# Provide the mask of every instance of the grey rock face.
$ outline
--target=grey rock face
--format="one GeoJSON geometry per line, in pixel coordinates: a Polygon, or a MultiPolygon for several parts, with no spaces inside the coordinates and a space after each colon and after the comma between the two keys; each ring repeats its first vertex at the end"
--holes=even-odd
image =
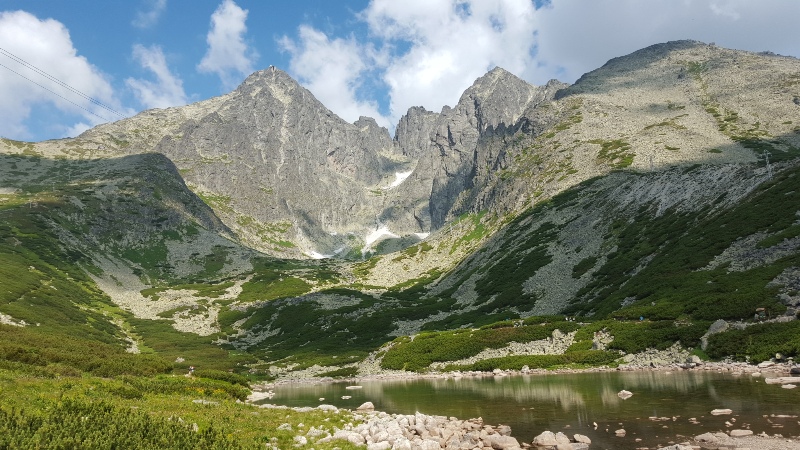
{"type": "Polygon", "coordinates": [[[379,182],[387,168],[387,162],[378,152],[392,149],[393,144],[387,130],[379,128],[373,119],[362,118],[354,124],[348,124],[328,110],[305,89],[280,70],[268,69],[251,75],[219,109],[200,118],[187,121],[180,129],[178,136],[167,136],[153,149],[174,159],[185,171],[187,180],[217,194],[231,197],[230,207],[238,214],[251,217],[262,223],[289,222],[295,229],[295,233],[305,236],[320,247],[321,252],[332,250],[339,242],[329,237],[331,232],[355,232],[373,220],[374,201],[366,195],[366,188],[379,182]]]}
{"type": "Polygon", "coordinates": [[[566,85],[556,82],[540,87],[534,86],[500,68],[496,68],[475,82],[462,96],[454,108],[445,107],[440,114],[430,113],[420,108],[413,108],[402,118],[398,127],[396,140],[404,154],[419,154],[420,158],[410,184],[430,186],[428,214],[432,230],[444,225],[448,219],[469,207],[459,204],[459,200],[468,196],[470,189],[485,182],[479,169],[486,165],[496,168],[504,156],[494,152],[492,146],[482,145],[494,136],[503,135],[515,127],[523,112],[541,103],[552,99],[556,91],[566,85]]]}
{"type": "Polygon", "coordinates": [[[386,201],[378,188],[393,176],[403,155],[393,155],[396,145],[386,129],[379,127],[373,119],[363,117],[351,125],[327,109],[307,90],[282,71],[270,68],[252,74],[233,93],[184,107],[148,111],[130,119],[98,127],[81,136],[81,140],[109,143],[125,153],[158,152],[170,157],[193,190],[215,200],[213,206],[222,219],[248,244],[261,250],[299,256],[301,252],[333,253],[337,249],[358,245],[380,217],[386,201]]]}
{"type": "Polygon", "coordinates": [[[431,141],[431,135],[436,125],[439,114],[429,111],[422,107],[412,107],[408,111],[400,120],[397,125],[395,139],[403,154],[413,158],[417,158],[426,153],[430,147],[431,141]]]}
{"type": "Polygon", "coordinates": [[[398,124],[395,140],[371,118],[363,117],[351,125],[339,118],[284,72],[271,68],[252,74],[232,94],[181,108],[150,111],[118,123],[96,128],[81,137],[88,140],[104,137],[106,141],[132,143],[119,149],[127,153],[160,152],[173,160],[192,189],[206,196],[225,223],[249,245],[267,252],[332,255],[357,249],[371,242],[370,234],[385,228],[386,233],[403,238],[396,244],[401,248],[418,240],[412,233],[428,233],[442,227],[449,218],[471,206],[464,203],[474,185],[483,183],[478,165],[496,166],[503,157],[480,143],[513,127],[525,110],[552,98],[560,83],[537,88],[498,67],[476,81],[454,108],[445,107],[440,114],[412,107],[398,124]]]}

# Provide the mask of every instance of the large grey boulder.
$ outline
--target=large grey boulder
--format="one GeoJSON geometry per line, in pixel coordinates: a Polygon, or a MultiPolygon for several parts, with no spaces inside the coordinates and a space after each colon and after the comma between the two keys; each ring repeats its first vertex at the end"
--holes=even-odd
{"type": "Polygon", "coordinates": [[[518,443],[517,439],[510,436],[494,435],[489,435],[489,442],[492,448],[496,450],[516,450],[520,448],[519,441],[518,443]]]}
{"type": "Polygon", "coordinates": [[[550,431],[545,431],[533,438],[532,445],[542,447],[554,446],[559,443],[557,439],[555,434],[550,431]]]}

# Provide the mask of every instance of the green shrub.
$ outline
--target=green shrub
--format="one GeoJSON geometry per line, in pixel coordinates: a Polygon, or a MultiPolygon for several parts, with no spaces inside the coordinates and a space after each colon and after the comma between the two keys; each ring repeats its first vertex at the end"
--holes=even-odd
{"type": "Polygon", "coordinates": [[[219,430],[210,427],[194,431],[192,425],[152,417],[146,413],[101,402],[91,402],[80,400],[67,399],[56,403],[39,414],[30,413],[23,410],[0,408],[0,448],[26,449],[31,448],[75,449],[80,448],[123,448],[128,450],[163,448],[192,450],[197,449],[238,449],[243,447],[219,430]]]}
{"type": "Polygon", "coordinates": [[[701,338],[709,327],[709,322],[700,322],[685,326],[676,326],[673,321],[660,321],[656,322],[642,321],[640,322],[613,322],[608,328],[614,339],[608,346],[609,349],[621,350],[627,353],[638,353],[650,348],[662,350],[668,348],[678,341],[685,347],[694,347],[699,346],[701,338]]]}
{"type": "Polygon", "coordinates": [[[357,367],[344,367],[333,370],[320,374],[321,377],[339,377],[344,378],[355,377],[358,371],[357,367]]]}
{"type": "Polygon", "coordinates": [[[194,376],[200,378],[204,378],[222,381],[232,384],[242,386],[249,389],[250,387],[250,383],[247,377],[232,372],[209,369],[199,369],[194,372],[194,376]]]}
{"type": "Polygon", "coordinates": [[[594,256],[589,257],[585,258],[576,264],[573,268],[572,273],[572,277],[576,279],[580,278],[584,274],[590,270],[597,262],[598,258],[594,256]]]}
{"type": "Polygon", "coordinates": [[[426,370],[434,362],[447,362],[471,357],[488,348],[497,348],[502,347],[513,341],[518,342],[527,342],[549,338],[556,328],[565,333],[573,331],[580,327],[577,323],[569,322],[558,322],[546,324],[523,326],[509,326],[511,322],[502,322],[476,330],[466,329],[442,332],[426,332],[418,334],[413,340],[406,338],[399,338],[383,358],[381,366],[387,369],[418,371],[426,370]]]}
{"type": "Polygon", "coordinates": [[[233,384],[223,381],[202,378],[179,376],[160,376],[147,378],[137,377],[123,377],[122,381],[132,387],[144,393],[164,395],[178,394],[187,395],[198,395],[219,398],[225,398],[243,400],[249,395],[250,389],[237,384],[233,384]]]}
{"type": "Polygon", "coordinates": [[[768,360],[774,357],[776,353],[780,353],[787,357],[797,357],[800,353],[800,320],[784,323],[769,323],[753,325],[742,330],[729,330],[725,332],[711,335],[708,340],[709,344],[706,351],[711,358],[718,359],[731,356],[738,360],[744,360],[748,358],[752,361],[757,362],[768,360]]]}
{"type": "Polygon", "coordinates": [[[75,375],[84,372],[103,377],[111,377],[123,375],[148,376],[171,371],[173,365],[157,355],[127,353],[123,347],[64,334],[58,330],[49,329],[0,325],[0,361],[10,361],[35,366],[45,367],[55,375],[75,375]]]}

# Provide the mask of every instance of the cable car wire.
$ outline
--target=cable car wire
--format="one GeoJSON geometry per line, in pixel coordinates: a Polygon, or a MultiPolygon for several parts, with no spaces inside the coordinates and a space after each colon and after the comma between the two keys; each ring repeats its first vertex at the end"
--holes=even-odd
{"type": "MultiPolygon", "coordinates": [[[[127,117],[119,112],[84,93],[53,76],[48,73],[8,51],[0,47],[0,53],[18,63],[40,75],[78,95],[96,105],[122,118],[127,117]]],[[[98,117],[108,120],[69,100],[53,91],[23,75],[4,65],[0,64],[7,69],[16,74],[67,101],[98,117]]]]}

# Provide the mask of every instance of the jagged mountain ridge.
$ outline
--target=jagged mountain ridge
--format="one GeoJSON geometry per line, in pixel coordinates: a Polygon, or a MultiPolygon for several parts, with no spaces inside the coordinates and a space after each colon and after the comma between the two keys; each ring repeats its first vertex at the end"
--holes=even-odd
{"type": "Polygon", "coordinates": [[[463,189],[474,184],[472,176],[479,151],[478,138],[516,121],[521,110],[552,98],[560,83],[537,88],[498,68],[481,78],[464,95],[456,107],[434,113],[413,107],[401,121],[394,140],[369,117],[349,124],[337,117],[285,73],[272,67],[254,74],[232,93],[185,107],[147,111],[129,119],[98,127],[61,146],[66,151],[108,155],[156,152],[166,155],[177,165],[190,187],[209,201],[226,224],[238,233],[246,244],[265,252],[290,256],[337,255],[369,247],[376,238],[401,237],[400,249],[442,226],[463,189]]]}
{"type": "Polygon", "coordinates": [[[570,86],[554,81],[537,88],[499,68],[486,74],[464,93],[455,107],[444,107],[440,114],[413,107],[399,121],[394,140],[369,117],[350,125],[337,117],[285,73],[273,67],[253,74],[235,92],[183,107],[147,111],[129,119],[100,126],[74,139],[50,144],[68,154],[106,155],[158,152],[170,157],[195,193],[199,193],[244,243],[266,253],[295,257],[360,255],[360,251],[374,249],[380,239],[395,238],[382,252],[406,247],[463,214],[490,210],[502,215],[516,213],[583,180],[624,166],[645,170],[676,164],[754,162],[753,147],[768,147],[781,152],[798,145],[794,122],[779,118],[791,116],[796,108],[796,59],[723,49],[692,41],[678,41],[650,47],[610,61],[570,86]],[[735,98],[724,93],[749,88],[735,98]]]}

